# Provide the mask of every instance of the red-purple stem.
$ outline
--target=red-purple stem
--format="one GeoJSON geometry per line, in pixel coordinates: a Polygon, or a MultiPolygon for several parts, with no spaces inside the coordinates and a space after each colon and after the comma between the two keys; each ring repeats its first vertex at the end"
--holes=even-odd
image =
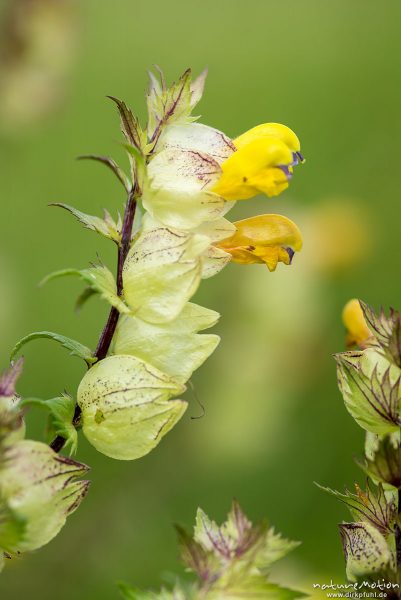
{"type": "MultiPolygon", "coordinates": [[[[135,215],[138,192],[137,188],[134,186],[129,193],[125,210],[121,234],[121,241],[118,252],[117,275],[116,281],[117,285],[117,295],[121,296],[123,288],[123,279],[122,275],[124,263],[129,251],[132,234],[133,223],[135,215]]],[[[109,314],[106,324],[100,336],[94,356],[99,360],[105,359],[110,346],[115,332],[119,317],[119,311],[114,307],[112,307],[109,314]]],[[[65,438],[59,435],[51,442],[50,446],[55,452],[59,452],[63,447],[65,443],[65,438]]],[[[77,403],[75,410],[72,424],[77,425],[80,419],[81,410],[77,403]]]]}

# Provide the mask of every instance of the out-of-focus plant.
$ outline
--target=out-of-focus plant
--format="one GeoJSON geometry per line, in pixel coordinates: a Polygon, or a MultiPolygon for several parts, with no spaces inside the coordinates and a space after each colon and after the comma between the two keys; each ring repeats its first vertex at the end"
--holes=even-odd
{"type": "Polygon", "coordinates": [[[26,132],[25,127],[39,120],[53,110],[60,102],[64,95],[67,75],[75,53],[74,48],[77,36],[77,21],[75,11],[77,7],[75,0],[5,0],[0,8],[0,129],[14,132],[20,129],[26,132]]]}
{"type": "Polygon", "coordinates": [[[181,527],[176,526],[180,547],[182,560],[187,570],[196,575],[196,581],[178,580],[172,590],[164,588],[159,592],[143,592],[124,583],[119,586],[125,600],[225,600],[261,598],[275,600],[288,600],[304,597],[303,593],[282,587],[270,580],[270,572],[273,565],[300,544],[284,538],[265,522],[253,526],[235,500],[226,521],[220,526],[210,519],[202,510],[198,509],[193,536],[181,527]]]}
{"type": "Polygon", "coordinates": [[[15,383],[22,370],[22,358],[0,377],[0,571],[3,566],[5,558],[11,558],[23,552],[35,550],[46,544],[57,534],[64,524],[68,515],[76,509],[87,492],[90,482],[77,479],[86,474],[88,467],[69,458],[60,456],[45,443],[25,439],[25,427],[23,417],[23,403],[15,390],[15,383]]]}
{"type": "Polygon", "coordinates": [[[382,578],[394,585],[392,591],[395,597],[400,597],[401,571],[401,525],[400,514],[401,462],[401,314],[392,308],[388,317],[382,310],[378,315],[363,302],[353,299],[346,304],[343,313],[343,320],[347,330],[347,343],[349,347],[358,346],[358,350],[351,350],[336,355],[338,382],[347,409],[358,425],[366,431],[365,458],[357,462],[368,478],[364,492],[356,483],[354,494],[347,490],[343,493],[324,488],[328,492],[346,504],[350,511],[354,522],[344,522],[339,525],[346,562],[346,575],[351,582],[373,583],[382,578]]]}
{"type": "MultiPolygon", "coordinates": [[[[111,240],[118,248],[116,278],[102,262],[83,269],[65,269],[48,276],[45,281],[67,276],[78,276],[86,286],[78,301],[80,307],[94,294],[110,303],[110,313],[95,350],[58,333],[43,331],[31,333],[18,342],[11,354],[12,361],[26,343],[39,338],[53,340],[84,361],[88,369],[79,385],[76,400],[67,394],[48,400],[27,397],[18,406],[25,407],[38,406],[46,408],[50,417],[50,446],[24,440],[11,450],[9,433],[4,438],[0,479],[4,536],[0,528],[0,548],[8,555],[43,545],[55,535],[63,523],[57,512],[56,526],[45,529],[46,518],[40,509],[42,494],[52,507],[45,511],[58,510],[65,520],[66,509],[63,500],[83,491],[83,484],[71,483],[71,478],[83,474],[87,468],[57,454],[64,446],[73,454],[77,449],[79,428],[96,449],[110,457],[123,460],[139,458],[150,452],[181,418],[188,404],[176,397],[183,393],[192,374],[215,349],[219,341],[218,335],[198,334],[216,323],[219,313],[190,302],[202,279],[216,275],[230,260],[241,263],[263,263],[273,272],[279,262],[290,264],[294,254],[302,245],[301,233],[293,222],[279,215],[261,215],[232,224],[224,217],[237,200],[248,199],[262,192],[269,196],[277,195],[287,187],[295,165],[303,161],[298,138],[287,126],[274,123],[260,125],[233,140],[218,130],[198,123],[191,113],[203,94],[205,73],[193,81],[189,70],[170,88],[152,74],[147,98],[148,122],[145,129],[124,102],[111,96],[118,109],[130,165],[129,177],[110,157],[89,155],[84,157],[105,164],[121,182],[127,196],[124,215],[114,220],[107,210],[102,218],[86,214],[66,204],[59,204],[87,228],[111,240]],[[14,524],[13,497],[21,498],[20,484],[28,504],[22,512],[34,540],[30,544],[9,542],[9,523],[14,524]],[[34,511],[29,505],[37,493],[34,511]]],[[[78,505],[74,500],[67,513],[78,505]]]]}

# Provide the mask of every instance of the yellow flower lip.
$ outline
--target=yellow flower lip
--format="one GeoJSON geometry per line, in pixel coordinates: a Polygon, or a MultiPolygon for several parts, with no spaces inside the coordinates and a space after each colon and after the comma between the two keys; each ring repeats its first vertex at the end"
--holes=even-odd
{"type": "Polygon", "coordinates": [[[255,139],[266,138],[275,138],[280,140],[288,147],[290,151],[296,154],[300,151],[300,143],[299,139],[291,129],[285,125],[278,123],[266,123],[255,126],[235,139],[234,140],[234,144],[238,150],[243,147],[255,139]]]}
{"type": "Polygon", "coordinates": [[[351,347],[356,345],[362,348],[369,346],[373,336],[366,322],[360,303],[358,299],[351,299],[346,304],[342,312],[342,319],[347,331],[347,346],[351,347]]]}
{"type": "Polygon", "coordinates": [[[220,178],[212,190],[227,200],[249,199],[260,193],[265,193],[268,197],[277,195],[287,188],[290,171],[285,169],[292,169],[293,156],[286,144],[279,139],[270,137],[261,137],[252,140],[235,152],[221,165],[222,173],[220,178]]]}
{"type": "Polygon", "coordinates": [[[274,271],[279,261],[287,265],[291,264],[294,253],[302,249],[302,236],[296,224],[286,217],[274,214],[265,214],[245,219],[234,223],[236,230],[232,236],[215,245],[232,255],[232,261],[244,264],[265,263],[270,271],[274,271]]]}
{"type": "Polygon", "coordinates": [[[300,141],[291,129],[284,125],[276,123],[266,123],[254,127],[234,140],[236,151],[221,164],[222,173],[220,178],[211,190],[227,200],[245,200],[262,193],[269,197],[278,195],[288,187],[288,183],[292,176],[294,166],[305,161],[300,151],[300,141]]]}

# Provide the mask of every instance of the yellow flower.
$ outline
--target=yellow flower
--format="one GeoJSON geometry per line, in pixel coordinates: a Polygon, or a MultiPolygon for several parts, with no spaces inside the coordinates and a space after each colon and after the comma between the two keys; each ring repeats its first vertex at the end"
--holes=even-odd
{"type": "Polygon", "coordinates": [[[236,231],[233,235],[215,245],[231,255],[234,262],[245,264],[259,263],[267,266],[270,271],[274,271],[279,263],[290,264],[295,251],[300,251],[302,247],[302,238],[298,227],[290,220],[283,216],[272,214],[266,214],[253,217],[239,221],[235,223],[236,231]]]}
{"type": "Polygon", "coordinates": [[[300,143],[294,132],[284,125],[273,123],[268,123],[254,127],[234,140],[236,151],[221,164],[222,174],[219,180],[211,190],[227,200],[249,199],[260,193],[265,193],[268,197],[278,195],[288,187],[288,182],[292,175],[294,165],[304,161],[300,151],[300,143]]]}
{"type": "Polygon", "coordinates": [[[347,331],[347,346],[350,347],[356,345],[362,348],[369,346],[373,336],[367,325],[363,312],[358,299],[350,299],[344,307],[342,314],[342,319],[347,331]]]}
{"type": "Polygon", "coordinates": [[[294,132],[288,127],[282,124],[276,123],[266,123],[254,127],[241,135],[234,140],[234,144],[237,149],[240,149],[255,139],[266,138],[275,138],[279,139],[294,153],[298,155],[298,159],[301,163],[304,160],[302,156],[299,156],[300,152],[300,141],[294,132]]]}

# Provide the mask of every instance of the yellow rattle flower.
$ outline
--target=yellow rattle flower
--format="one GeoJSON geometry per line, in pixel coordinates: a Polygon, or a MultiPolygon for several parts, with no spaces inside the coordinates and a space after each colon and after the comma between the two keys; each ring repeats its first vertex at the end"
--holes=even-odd
{"type": "Polygon", "coordinates": [[[302,247],[302,236],[297,226],[289,219],[281,215],[267,214],[244,219],[235,223],[236,231],[232,236],[215,245],[231,255],[233,261],[242,264],[250,264],[257,263],[266,265],[270,271],[274,271],[279,261],[290,265],[295,251],[300,251],[302,247]]]}
{"type": "Polygon", "coordinates": [[[367,325],[363,312],[358,299],[351,299],[345,304],[342,314],[342,319],[347,331],[347,337],[346,339],[347,347],[351,347],[356,345],[363,349],[370,345],[373,336],[367,325]]]}
{"type": "Polygon", "coordinates": [[[212,191],[228,200],[250,199],[261,192],[270,197],[278,195],[288,187],[288,183],[292,176],[293,166],[304,161],[300,151],[300,143],[294,132],[284,125],[273,123],[268,123],[254,127],[234,140],[236,151],[221,164],[222,174],[212,191]]]}

